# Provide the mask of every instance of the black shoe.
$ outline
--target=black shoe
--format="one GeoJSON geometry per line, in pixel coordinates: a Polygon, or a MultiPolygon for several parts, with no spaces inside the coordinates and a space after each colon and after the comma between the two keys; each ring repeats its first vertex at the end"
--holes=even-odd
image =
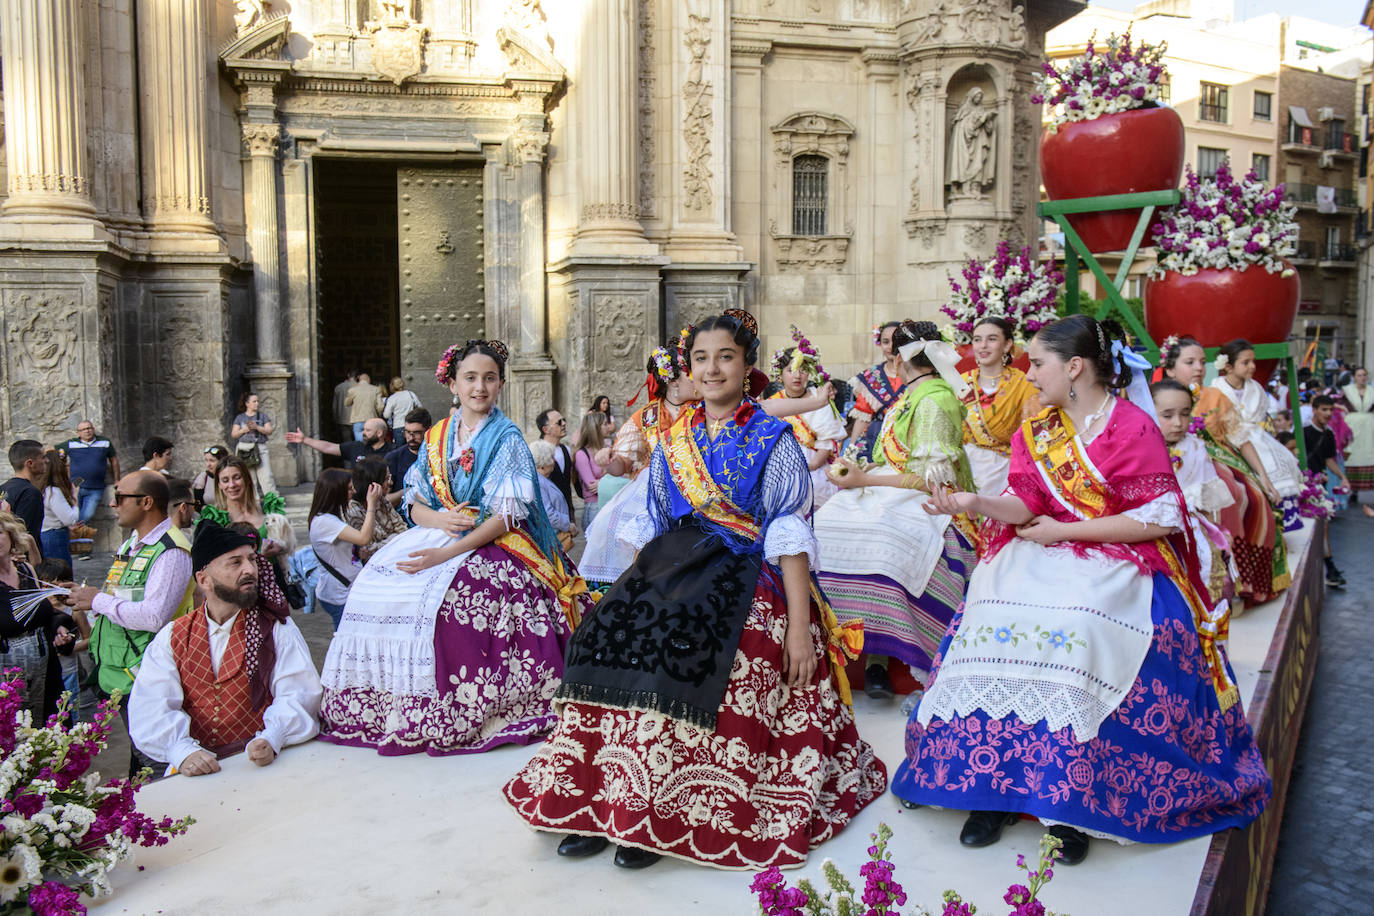
{"type": "Polygon", "coordinates": [[[614,863],[617,867],[634,870],[646,868],[654,864],[662,858],[660,854],[630,847],[618,846],[614,858],[614,863]]]}
{"type": "Polygon", "coordinates": [[[1089,837],[1082,832],[1069,826],[1060,824],[1052,826],[1048,829],[1048,833],[1062,841],[1058,863],[1068,866],[1076,865],[1082,862],[1087,856],[1089,844],[1089,837]]]}
{"type": "Polygon", "coordinates": [[[1330,588],[1341,589],[1345,588],[1346,582],[1343,577],[1336,576],[1328,573],[1325,579],[1326,586],[1330,588]]]}
{"type": "Polygon", "coordinates": [[[875,699],[891,699],[895,694],[885,666],[878,664],[870,664],[865,670],[865,692],[868,697],[875,699]]]}
{"type": "Polygon", "coordinates": [[[560,856],[576,858],[587,857],[594,855],[602,851],[610,843],[605,837],[577,835],[573,834],[566,837],[560,844],[557,851],[560,856]]]}
{"type": "Polygon", "coordinates": [[[912,802],[898,796],[899,803],[906,809],[913,810],[920,808],[920,804],[912,802]]]}
{"type": "Polygon", "coordinates": [[[975,848],[989,846],[998,841],[1004,828],[1016,822],[1019,818],[1019,814],[994,811],[972,811],[969,815],[960,833],[960,841],[963,846],[975,848]]]}

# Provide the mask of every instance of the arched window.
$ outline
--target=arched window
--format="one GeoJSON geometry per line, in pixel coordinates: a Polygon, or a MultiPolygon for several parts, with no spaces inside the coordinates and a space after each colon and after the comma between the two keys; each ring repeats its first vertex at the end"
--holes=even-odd
{"type": "Polygon", "coordinates": [[[824,155],[798,155],[793,160],[793,235],[804,236],[822,236],[827,234],[828,180],[829,159],[824,155]]]}

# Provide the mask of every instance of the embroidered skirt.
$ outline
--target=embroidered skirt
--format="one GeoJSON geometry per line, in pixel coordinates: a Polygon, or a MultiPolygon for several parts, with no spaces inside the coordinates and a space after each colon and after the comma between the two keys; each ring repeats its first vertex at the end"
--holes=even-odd
{"type": "MultiPolygon", "coordinates": [[[[555,832],[603,836],[620,845],[646,849],[724,869],[752,870],[803,865],[810,849],[832,837],[886,788],[887,770],[857,733],[851,710],[840,701],[824,660],[807,688],[793,690],[782,684],[782,653],[788,615],[779,574],[766,564],[759,576],[713,731],[658,713],[569,701],[561,706],[557,728],[529,763],[503,788],[506,799],[533,828],[555,832]]],[[[824,659],[824,636],[814,604],[811,635],[816,657],[824,659]]]]}
{"type": "Polygon", "coordinates": [[[1231,550],[1239,574],[1236,583],[1236,590],[1247,608],[1268,602],[1292,583],[1287,564],[1287,549],[1283,539],[1281,515],[1272,506],[1254,477],[1218,459],[1213,459],[1213,466],[1233,497],[1232,505],[1222,510],[1219,517],[1221,526],[1231,537],[1231,550]]]}
{"type": "MultiPolygon", "coordinates": [[[[1174,842],[1249,824],[1261,813],[1270,796],[1271,782],[1239,702],[1222,712],[1205,668],[1190,609],[1170,579],[1160,573],[1153,576],[1153,639],[1136,679],[1117,709],[1102,722],[1095,738],[1079,744],[1070,727],[1049,731],[1043,720],[1029,724],[1013,714],[994,720],[981,709],[920,725],[915,710],[906,726],[906,756],[893,780],[893,793],[915,803],[959,809],[1017,812],[1138,842],[1174,842]]],[[[940,647],[942,657],[962,620],[962,611],[940,647]]]]}
{"type": "Polygon", "coordinates": [[[442,584],[412,598],[404,590],[437,573],[431,568],[406,581],[393,563],[432,536],[432,530],[416,528],[394,538],[368,563],[353,585],[325,665],[320,739],[342,745],[376,748],[383,756],[423,752],[436,756],[484,751],[506,743],[527,744],[540,739],[557,721],[550,706],[563,672],[563,651],[571,632],[556,595],[513,556],[493,543],[461,556],[455,568],[437,567],[442,584]],[[429,611],[425,594],[435,595],[438,605],[429,611]]]}

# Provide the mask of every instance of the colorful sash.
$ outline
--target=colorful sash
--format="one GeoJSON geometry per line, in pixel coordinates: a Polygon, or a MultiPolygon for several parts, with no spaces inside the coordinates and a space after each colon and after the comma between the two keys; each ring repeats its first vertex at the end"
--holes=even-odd
{"type": "Polygon", "coordinates": [[[984,392],[979,384],[977,367],[963,375],[972,387],[963,399],[967,409],[964,428],[964,442],[995,452],[1003,456],[1010,456],[1010,443],[1022,421],[1022,413],[1025,403],[1035,394],[1035,390],[1020,370],[1008,366],[999,378],[996,390],[990,394],[984,392]]]}
{"type": "MultiPolygon", "coordinates": [[[[1071,419],[1059,408],[1050,408],[1023,424],[1022,430],[1028,454],[1039,468],[1051,494],[1064,506],[1080,518],[1093,519],[1109,515],[1107,485],[1099,476],[1076,434],[1071,419]]],[[[1210,612],[1201,596],[1207,592],[1198,579],[1195,559],[1192,564],[1184,563],[1170,538],[1160,538],[1153,543],[1168,567],[1168,574],[1193,612],[1195,627],[1222,712],[1239,700],[1238,688],[1230,679],[1216,641],[1227,637],[1229,623],[1224,611],[1210,612]]],[[[1182,532],[1187,550],[1192,550],[1191,529],[1185,525],[1182,532]]]]}
{"type": "MultiPolygon", "coordinates": [[[[757,542],[762,536],[761,526],[753,516],[739,508],[713,477],[695,440],[692,427],[696,418],[696,410],[684,409],[674,423],[666,448],[667,466],[675,484],[691,505],[693,512],[712,524],[757,542]]],[[[812,575],[811,594],[818,607],[827,635],[827,653],[831,663],[831,673],[838,693],[847,705],[853,703],[845,669],[846,661],[860,657],[863,643],[862,622],[857,619],[841,625],[812,575]]]]}
{"type": "MultiPolygon", "coordinates": [[[[818,436],[805,421],[802,415],[798,414],[780,418],[790,425],[799,444],[808,449],[813,449],[819,440],[818,436]]],[[[779,391],[770,397],[768,400],[787,399],[786,391],[779,391]]]]}

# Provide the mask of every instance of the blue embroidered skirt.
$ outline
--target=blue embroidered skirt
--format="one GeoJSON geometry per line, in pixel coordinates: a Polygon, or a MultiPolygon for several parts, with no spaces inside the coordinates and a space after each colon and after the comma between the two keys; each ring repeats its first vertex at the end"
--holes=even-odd
{"type": "MultiPolygon", "coordinates": [[[[906,726],[906,756],[893,779],[892,792],[913,803],[958,809],[1018,812],[1139,842],[1173,842],[1248,824],[1261,813],[1271,794],[1271,782],[1239,702],[1222,713],[1209,678],[1190,609],[1172,581],[1162,574],[1154,574],[1152,603],[1153,641],[1130,692],[1092,740],[1079,744],[1068,727],[1052,732],[1042,721],[1029,725],[1013,715],[991,720],[982,710],[920,726],[914,710],[906,726]]],[[[960,610],[942,641],[932,677],[938,678],[940,662],[963,615],[960,610]]]]}

